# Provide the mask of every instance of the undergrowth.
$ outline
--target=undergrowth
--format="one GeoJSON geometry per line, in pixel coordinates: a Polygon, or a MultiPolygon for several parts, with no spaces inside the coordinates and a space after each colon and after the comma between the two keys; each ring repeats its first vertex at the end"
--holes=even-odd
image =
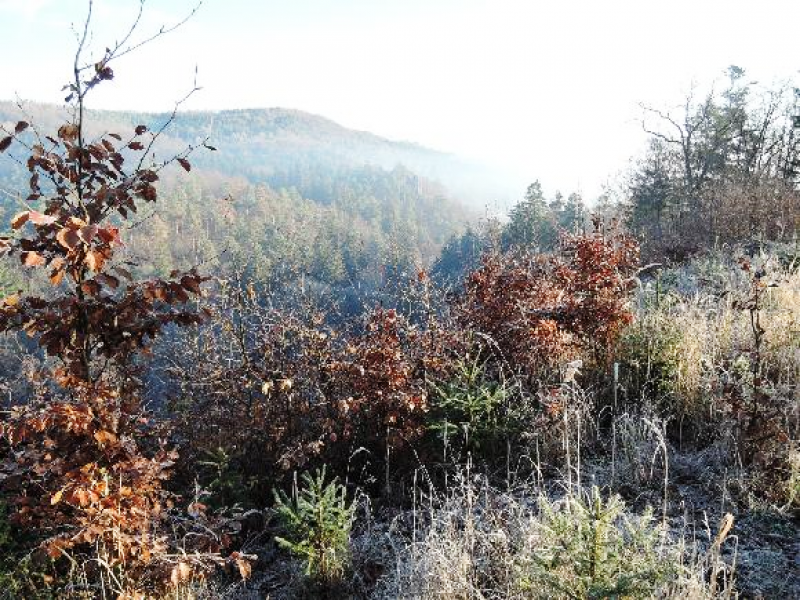
{"type": "Polygon", "coordinates": [[[734,593],[731,567],[719,558],[719,548],[726,543],[726,526],[704,545],[684,538],[670,530],[649,511],[634,515],[618,496],[604,494],[597,488],[576,488],[556,496],[525,486],[503,491],[490,485],[485,478],[464,471],[444,493],[423,494],[409,533],[402,535],[396,525],[386,533],[393,560],[377,587],[377,598],[647,598],[728,598],[734,593]]]}

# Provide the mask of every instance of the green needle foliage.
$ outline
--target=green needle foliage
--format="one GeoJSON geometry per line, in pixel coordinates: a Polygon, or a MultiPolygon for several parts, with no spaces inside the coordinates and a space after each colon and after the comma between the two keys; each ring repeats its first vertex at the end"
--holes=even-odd
{"type": "Polygon", "coordinates": [[[487,376],[484,363],[478,355],[468,356],[456,363],[453,375],[446,381],[429,383],[434,392],[432,400],[432,415],[429,429],[435,432],[449,445],[461,440],[465,449],[470,451],[491,452],[491,447],[507,436],[512,425],[510,417],[506,412],[509,391],[504,382],[494,382],[487,376]]]}
{"type": "Polygon", "coordinates": [[[547,590],[551,597],[576,599],[599,598],[646,598],[670,577],[671,562],[663,556],[662,532],[654,523],[650,510],[641,519],[632,519],[626,515],[624,502],[616,495],[604,501],[595,486],[587,499],[569,495],[561,508],[544,498],[540,499],[541,519],[541,545],[532,556],[529,573],[529,586],[533,592],[547,590]]]}
{"type": "Polygon", "coordinates": [[[291,498],[283,491],[273,490],[278,516],[286,533],[286,537],[276,537],[277,544],[304,560],[306,576],[321,583],[333,583],[341,579],[350,561],[349,541],[354,515],[354,504],[347,502],[345,485],[338,483],[338,477],[326,484],[326,470],[324,466],[313,475],[305,473],[301,476],[303,485],[300,490],[295,489],[291,498]]]}

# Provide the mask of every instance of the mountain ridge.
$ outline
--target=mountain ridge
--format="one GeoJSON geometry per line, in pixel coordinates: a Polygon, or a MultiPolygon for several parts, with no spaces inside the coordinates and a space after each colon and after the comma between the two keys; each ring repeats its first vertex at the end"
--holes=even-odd
{"type": "MultiPolygon", "coordinates": [[[[242,176],[253,182],[273,183],[282,174],[314,170],[318,172],[337,171],[362,166],[377,166],[387,170],[402,166],[427,179],[438,182],[448,190],[448,196],[474,209],[492,202],[508,202],[514,195],[500,174],[481,164],[407,140],[394,140],[369,131],[349,128],[325,116],[287,107],[195,110],[180,111],[160,138],[158,150],[161,155],[179,151],[187,144],[197,144],[207,138],[220,152],[194,156],[197,166],[234,176],[242,176]]],[[[94,124],[93,132],[120,130],[142,124],[158,131],[173,113],[88,109],[88,121],[94,124]]],[[[10,124],[22,118],[30,119],[44,130],[55,130],[67,114],[63,107],[53,104],[24,101],[25,114],[14,102],[0,100],[0,122],[10,124]]]]}

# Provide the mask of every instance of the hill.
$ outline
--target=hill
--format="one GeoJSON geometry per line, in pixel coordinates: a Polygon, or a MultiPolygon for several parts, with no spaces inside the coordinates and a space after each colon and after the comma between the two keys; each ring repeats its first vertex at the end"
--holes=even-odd
{"type": "MultiPolygon", "coordinates": [[[[449,196],[472,208],[482,208],[489,203],[507,203],[513,194],[500,175],[482,165],[412,143],[390,140],[368,132],[349,129],[321,116],[285,108],[180,112],[161,137],[157,148],[163,156],[208,138],[220,152],[197,154],[193,161],[200,169],[217,171],[231,177],[242,177],[253,183],[266,183],[275,187],[294,186],[314,200],[329,201],[318,189],[307,189],[307,179],[323,174],[334,175],[350,169],[368,166],[389,170],[402,166],[427,179],[442,184],[449,196]]],[[[118,111],[90,111],[87,116],[97,134],[104,130],[126,130],[140,124],[158,131],[168,120],[171,113],[145,113],[118,111]]],[[[27,103],[25,107],[31,121],[38,123],[46,130],[53,130],[63,119],[63,110],[53,105],[27,103]]],[[[14,123],[22,117],[16,103],[0,101],[0,123],[14,123]]]]}
{"type": "MultiPolygon", "coordinates": [[[[157,161],[208,140],[218,151],[199,148],[190,155],[192,170],[189,175],[176,166],[161,173],[160,195],[164,201],[140,216],[141,224],[127,233],[131,253],[145,275],[202,264],[208,272],[228,274],[233,262],[270,287],[286,287],[286,281],[299,278],[339,289],[377,290],[386,285],[388,274],[404,276],[433,262],[446,240],[460,232],[471,217],[468,209],[443,185],[418,173],[467,171],[456,158],[409,143],[394,142],[366,132],[350,130],[324,118],[288,109],[187,112],[177,116],[157,139],[152,151],[157,161]]],[[[23,166],[25,149],[16,146],[0,162],[0,217],[5,222],[23,207],[29,174],[23,166]]],[[[111,131],[126,135],[140,124],[157,133],[169,120],[170,114],[92,111],[87,114],[87,130],[90,137],[111,131]]],[[[13,126],[20,118],[33,123],[42,135],[55,133],[66,115],[58,106],[28,103],[22,112],[14,103],[0,103],[0,123],[13,126]]]]}

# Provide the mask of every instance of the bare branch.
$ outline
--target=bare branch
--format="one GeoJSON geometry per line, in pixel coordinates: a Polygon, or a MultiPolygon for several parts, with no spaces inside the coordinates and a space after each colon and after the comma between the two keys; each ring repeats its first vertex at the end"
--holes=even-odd
{"type": "MultiPolygon", "coordinates": [[[[140,23],[144,7],[146,0],[139,0],[139,7],[138,12],[129,30],[120,42],[116,43],[113,49],[107,49],[102,61],[104,65],[109,65],[112,61],[122,57],[155,40],[160,37],[170,33],[181,27],[187,22],[196,14],[203,4],[203,0],[200,0],[196,6],[182,19],[178,22],[170,26],[162,25],[157,32],[135,43],[126,46],[138,27],[140,23]]],[[[94,68],[95,64],[90,62],[85,64],[81,67],[81,71],[89,70],[94,68]]]]}
{"type": "MultiPolygon", "coordinates": [[[[183,97],[176,102],[170,115],[165,123],[156,132],[151,134],[151,139],[141,157],[136,169],[137,171],[141,169],[146,158],[150,155],[151,151],[157,140],[174,121],[181,106],[190,99],[192,95],[203,89],[197,85],[197,69],[195,69],[195,76],[192,89],[183,97]]],[[[186,158],[198,147],[189,145],[187,149],[164,162],[156,168],[156,173],[165,167],[179,158],[186,158]]],[[[201,144],[202,147],[208,142],[209,138],[207,136],[201,144]]]]}
{"type": "Polygon", "coordinates": [[[669,143],[676,144],[681,144],[686,136],[685,129],[678,124],[668,113],[665,113],[655,108],[640,103],[640,107],[646,112],[654,114],[664,121],[670,123],[678,132],[680,136],[680,139],[672,138],[662,133],[652,131],[648,129],[644,117],[642,120],[642,126],[645,132],[661,139],[669,143]]]}

